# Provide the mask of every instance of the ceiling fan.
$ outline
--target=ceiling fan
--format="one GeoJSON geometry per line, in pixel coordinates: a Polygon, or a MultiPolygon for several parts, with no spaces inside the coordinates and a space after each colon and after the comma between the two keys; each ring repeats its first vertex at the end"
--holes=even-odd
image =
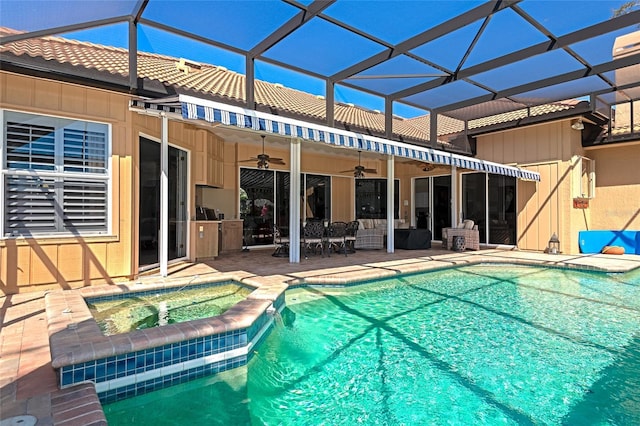
{"type": "Polygon", "coordinates": [[[265,135],[261,135],[262,141],[262,153],[257,155],[256,157],[252,157],[247,160],[240,160],[243,162],[256,161],[258,169],[268,169],[270,164],[271,163],[275,164],[284,165],[285,164],[282,158],[278,158],[272,157],[265,153],[265,135]]]}
{"type": "Polygon", "coordinates": [[[439,165],[432,163],[427,163],[420,161],[411,161],[411,163],[412,163],[425,172],[429,172],[434,170],[440,167],[439,165]]]}
{"type": "Polygon", "coordinates": [[[365,168],[365,167],[361,165],[361,151],[358,151],[358,165],[353,168],[355,169],[341,171],[341,173],[344,172],[348,172],[352,171],[354,175],[355,178],[364,178],[365,176],[365,172],[368,173],[377,173],[376,169],[369,168],[365,168]]]}

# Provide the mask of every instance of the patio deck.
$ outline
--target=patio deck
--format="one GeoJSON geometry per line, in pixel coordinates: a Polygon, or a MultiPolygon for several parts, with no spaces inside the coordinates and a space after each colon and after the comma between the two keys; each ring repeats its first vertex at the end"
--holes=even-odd
{"type": "MultiPolygon", "coordinates": [[[[339,283],[479,262],[503,262],[575,267],[620,272],[640,268],[640,255],[552,255],[530,252],[497,250],[493,249],[458,253],[442,250],[437,243],[431,250],[399,250],[391,254],[383,250],[359,251],[346,257],[338,254],[323,258],[319,255],[304,259],[298,264],[290,264],[286,258],[271,257],[271,249],[253,249],[249,252],[224,255],[213,261],[198,264],[182,263],[171,266],[169,277],[162,279],[152,273],[142,276],[131,285],[163,282],[189,282],[196,274],[200,277],[226,275],[239,280],[259,279],[263,282],[295,283],[300,282],[332,282],[339,283]]],[[[38,419],[38,425],[90,425],[107,424],[92,385],[88,384],[62,390],[58,389],[56,376],[52,367],[44,302],[44,292],[35,292],[0,297],[0,420],[6,420],[15,416],[30,415],[38,419]]]]}

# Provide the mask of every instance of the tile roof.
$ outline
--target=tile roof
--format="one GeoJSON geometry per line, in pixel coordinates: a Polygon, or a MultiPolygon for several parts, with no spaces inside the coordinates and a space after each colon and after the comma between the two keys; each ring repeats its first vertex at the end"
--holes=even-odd
{"type": "MultiPolygon", "coordinates": [[[[222,101],[229,100],[242,104],[245,99],[245,76],[216,65],[193,63],[183,59],[153,53],[138,52],[138,77],[214,97],[222,101]]],[[[128,49],[83,42],[54,36],[46,36],[17,41],[0,45],[0,53],[10,53],[18,57],[30,57],[113,74],[128,78],[128,49]]],[[[321,122],[325,121],[325,98],[257,79],[255,85],[255,100],[259,108],[271,110],[321,122]]],[[[335,103],[335,123],[349,129],[368,133],[384,137],[385,114],[349,104],[335,103]]],[[[430,133],[430,119],[428,115],[407,119],[393,116],[393,137],[411,142],[428,144],[430,133]]],[[[469,121],[469,129],[476,129],[493,124],[517,120],[527,116],[527,108],[469,121]]],[[[464,131],[464,122],[444,115],[438,115],[438,136],[453,135],[464,131]]],[[[559,102],[554,104],[544,105],[530,109],[531,115],[539,115],[572,108],[572,102],[559,102]]],[[[0,27],[0,35],[19,34],[16,30],[0,27]]],[[[454,137],[442,137],[438,144],[450,144],[444,141],[454,137]]]]}

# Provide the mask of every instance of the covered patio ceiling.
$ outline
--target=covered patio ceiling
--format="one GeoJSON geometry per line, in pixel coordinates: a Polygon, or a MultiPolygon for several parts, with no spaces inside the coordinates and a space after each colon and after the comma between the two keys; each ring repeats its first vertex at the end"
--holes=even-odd
{"type": "MultiPolygon", "coordinates": [[[[111,28],[128,42],[130,71],[137,68],[137,51],[142,50],[162,54],[167,46],[165,35],[172,36],[177,44],[185,38],[211,50],[212,58],[219,52],[237,56],[246,77],[246,108],[255,109],[254,86],[257,69],[265,65],[317,79],[325,90],[327,125],[332,126],[336,90],[343,88],[354,89],[383,99],[387,134],[390,138],[392,117],[396,105],[410,106],[431,114],[432,120],[440,114],[464,121],[568,99],[588,99],[593,110],[640,99],[640,48],[631,49],[629,54],[614,58],[613,48],[616,37],[637,31],[640,13],[637,1],[631,9],[616,13],[627,1],[510,0],[498,1],[361,1],[338,0],[226,1],[107,0],[99,1],[25,1],[3,0],[2,26],[26,32],[2,37],[1,43],[54,34],[80,34],[86,30],[111,28]]],[[[130,91],[136,93],[139,83],[136,72],[130,72],[130,91]]],[[[432,140],[437,140],[436,126],[431,125],[432,140]]]]}

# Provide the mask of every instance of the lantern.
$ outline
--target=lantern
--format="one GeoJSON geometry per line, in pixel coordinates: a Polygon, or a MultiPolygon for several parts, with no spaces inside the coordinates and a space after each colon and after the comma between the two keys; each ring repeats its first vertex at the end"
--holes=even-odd
{"type": "Polygon", "coordinates": [[[548,243],[548,253],[553,254],[559,254],[560,252],[560,242],[555,232],[554,232],[548,243]]]}

